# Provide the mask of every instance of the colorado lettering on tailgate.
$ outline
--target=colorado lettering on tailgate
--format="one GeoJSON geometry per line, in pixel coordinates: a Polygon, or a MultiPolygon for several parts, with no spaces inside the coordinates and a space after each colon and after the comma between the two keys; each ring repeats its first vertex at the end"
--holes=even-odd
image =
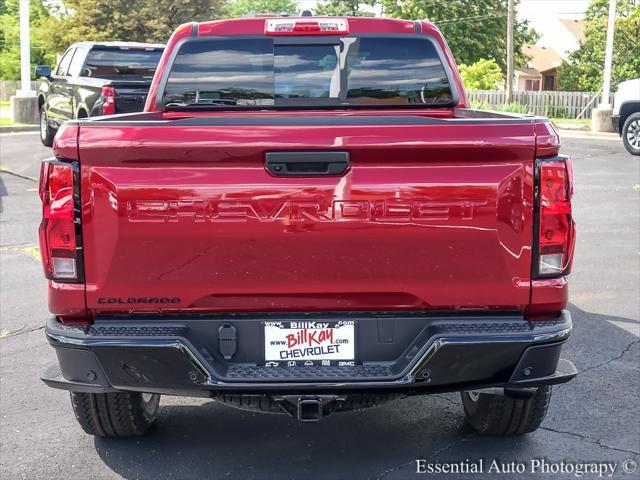
{"type": "Polygon", "coordinates": [[[445,221],[455,218],[468,221],[472,220],[477,213],[478,209],[488,204],[488,200],[463,199],[459,200],[437,201],[424,199],[407,201],[371,200],[335,200],[331,202],[316,202],[300,200],[284,200],[272,208],[266,208],[260,201],[242,202],[227,200],[216,201],[182,200],[177,201],[141,200],[131,200],[126,202],[126,211],[129,222],[178,222],[182,221],[205,222],[246,222],[251,220],[261,222],[274,222],[281,221],[285,223],[304,222],[310,223],[327,222],[367,221],[376,222],[414,222],[445,221]]]}

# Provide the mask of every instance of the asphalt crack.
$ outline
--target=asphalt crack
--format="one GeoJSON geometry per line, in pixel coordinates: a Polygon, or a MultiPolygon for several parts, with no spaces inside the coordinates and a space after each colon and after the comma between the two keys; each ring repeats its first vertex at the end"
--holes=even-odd
{"type": "Polygon", "coordinates": [[[45,328],[45,325],[38,326],[34,326],[29,328],[25,325],[19,329],[12,331],[0,331],[0,340],[2,340],[10,338],[29,333],[45,328]]]}
{"type": "Polygon", "coordinates": [[[377,477],[376,476],[376,480],[381,480],[388,475],[407,466],[408,466],[415,462],[415,460],[411,460],[407,462],[395,467],[393,467],[385,471],[377,477]]]}
{"type": "Polygon", "coordinates": [[[445,396],[436,394],[432,394],[431,396],[447,401],[450,404],[458,408],[462,405],[461,404],[460,402],[456,402],[445,396]]]}
{"type": "MultiPolygon", "coordinates": [[[[425,460],[427,461],[432,460],[438,456],[450,450],[474,436],[476,434],[468,434],[438,449],[425,460]]],[[[386,470],[375,479],[379,480],[383,480],[387,476],[392,473],[412,464],[417,461],[414,459],[399,465],[386,470]]]]}
{"type": "Polygon", "coordinates": [[[640,339],[639,339],[632,342],[623,349],[620,354],[615,357],[605,361],[593,366],[587,368],[581,371],[580,374],[583,374],[592,370],[598,369],[624,357],[624,355],[628,353],[631,349],[635,345],[640,343],[640,339]]]}
{"type": "Polygon", "coordinates": [[[0,173],[6,173],[10,175],[15,176],[19,178],[24,179],[35,182],[38,182],[38,179],[30,176],[17,173],[10,170],[3,166],[0,166],[0,173]]]}
{"type": "Polygon", "coordinates": [[[577,433],[573,432],[559,430],[548,427],[541,426],[540,429],[542,430],[549,431],[555,433],[567,435],[579,438],[590,443],[598,446],[605,449],[636,455],[640,455],[640,452],[613,447],[609,445],[603,443],[599,440],[577,433]]]}
{"type": "Polygon", "coordinates": [[[432,460],[442,454],[450,450],[456,446],[466,441],[476,434],[468,434],[449,444],[444,446],[437,450],[431,455],[426,460],[432,460]]]}

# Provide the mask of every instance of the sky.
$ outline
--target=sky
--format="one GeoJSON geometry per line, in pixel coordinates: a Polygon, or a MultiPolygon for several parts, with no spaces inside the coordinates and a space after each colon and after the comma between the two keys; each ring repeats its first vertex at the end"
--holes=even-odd
{"type": "Polygon", "coordinates": [[[518,18],[525,19],[532,21],[539,21],[551,15],[566,17],[581,18],[589,5],[589,0],[521,0],[518,11],[518,18]]]}

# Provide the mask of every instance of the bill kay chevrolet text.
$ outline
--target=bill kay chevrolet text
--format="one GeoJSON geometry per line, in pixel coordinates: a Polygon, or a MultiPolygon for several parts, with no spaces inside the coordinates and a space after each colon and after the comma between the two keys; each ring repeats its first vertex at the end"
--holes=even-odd
{"type": "Polygon", "coordinates": [[[64,122],[54,141],[55,157],[42,163],[40,190],[43,207],[40,240],[51,314],[45,332],[59,359],[41,377],[49,386],[70,391],[75,416],[86,433],[102,436],[142,435],[157,419],[161,394],[209,397],[235,408],[291,415],[304,422],[320,421],[325,415],[371,407],[408,396],[460,390],[467,421],[481,434],[514,435],[535,431],[546,415],[553,385],[569,381],[578,371],[560,353],[572,330],[567,283],[576,238],[571,206],[573,183],[570,158],[560,155],[558,135],[546,118],[471,110],[450,52],[440,32],[432,23],[370,18],[285,18],[229,20],[181,25],[169,40],[151,85],[144,112],[64,122]]]}

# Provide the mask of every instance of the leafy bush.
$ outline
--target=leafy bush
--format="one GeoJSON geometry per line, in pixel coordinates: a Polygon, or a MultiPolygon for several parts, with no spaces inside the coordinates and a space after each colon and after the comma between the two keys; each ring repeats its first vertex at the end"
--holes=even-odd
{"type": "Polygon", "coordinates": [[[493,60],[480,59],[480,60],[470,65],[463,64],[458,67],[464,84],[467,89],[476,90],[495,90],[503,88],[505,80],[500,66],[493,60]]]}
{"type": "Polygon", "coordinates": [[[493,110],[493,107],[486,102],[482,101],[470,100],[469,103],[470,108],[480,110],[493,110]]]}
{"type": "Polygon", "coordinates": [[[516,113],[521,114],[529,114],[530,112],[527,106],[516,102],[512,102],[510,103],[496,106],[493,110],[504,112],[516,113]]]}
{"type": "Polygon", "coordinates": [[[523,114],[529,114],[530,112],[527,106],[516,102],[512,102],[507,104],[495,105],[491,105],[486,102],[482,101],[477,101],[471,100],[469,103],[471,108],[481,110],[485,110],[514,113],[523,114]]]}

